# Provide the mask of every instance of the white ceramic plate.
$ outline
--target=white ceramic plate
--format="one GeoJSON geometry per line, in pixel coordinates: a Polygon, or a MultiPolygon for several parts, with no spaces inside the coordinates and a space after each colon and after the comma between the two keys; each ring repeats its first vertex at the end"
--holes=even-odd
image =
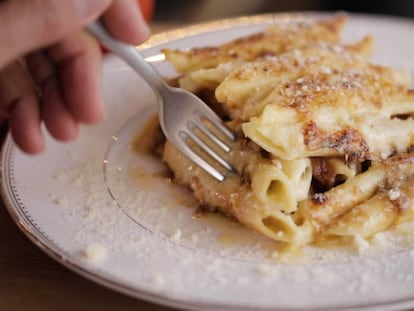
{"type": "MultiPolygon", "coordinates": [[[[9,137],[2,151],[1,178],[3,198],[11,215],[26,235],[45,252],[66,266],[90,279],[123,293],[158,303],[188,309],[207,310],[346,309],[369,309],[376,310],[414,306],[414,243],[408,238],[396,246],[391,244],[375,252],[365,254],[359,244],[360,254],[346,255],[336,251],[317,251],[310,249],[305,252],[313,262],[289,265],[278,263],[271,259],[274,243],[236,224],[214,215],[199,217],[194,214],[195,203],[186,191],[169,183],[163,176],[163,165],[154,159],[137,155],[129,148],[133,138],[154,111],[154,97],[140,78],[118,59],[110,57],[105,60],[104,75],[104,88],[109,120],[97,127],[83,128],[78,142],[71,144],[59,144],[48,137],[48,151],[37,157],[28,157],[15,148],[9,137]]],[[[345,31],[344,40],[353,40],[369,33],[374,35],[376,42],[374,60],[380,63],[400,67],[414,74],[414,21],[401,19],[352,15],[345,31]]],[[[178,48],[218,44],[262,29],[272,23],[311,18],[316,15],[272,15],[231,20],[188,28],[155,36],[143,47],[145,56],[158,56],[163,47],[178,48]]],[[[173,76],[174,72],[168,64],[160,61],[153,63],[164,76],[173,76]]],[[[394,241],[386,238],[379,241],[394,241]]]]}

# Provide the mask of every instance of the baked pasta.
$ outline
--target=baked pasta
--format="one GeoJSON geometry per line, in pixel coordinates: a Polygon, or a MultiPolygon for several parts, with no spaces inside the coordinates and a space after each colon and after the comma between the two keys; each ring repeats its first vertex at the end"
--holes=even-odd
{"type": "Polygon", "coordinates": [[[327,20],[310,23],[291,23],[277,24],[262,32],[216,47],[197,48],[185,51],[177,50],[164,50],[166,57],[179,72],[178,85],[200,95],[226,122],[227,126],[237,134],[238,140],[231,144],[231,152],[226,156],[238,173],[228,175],[224,181],[218,182],[195,165],[167,141],[164,146],[163,158],[174,175],[176,182],[190,188],[201,205],[234,217],[241,223],[272,239],[298,246],[329,238],[369,237],[414,216],[414,189],[410,186],[414,178],[414,119],[414,93],[409,88],[410,80],[407,74],[398,70],[370,63],[367,59],[372,49],[372,39],[369,35],[353,45],[340,42],[340,34],[347,17],[340,15],[327,20]]]}

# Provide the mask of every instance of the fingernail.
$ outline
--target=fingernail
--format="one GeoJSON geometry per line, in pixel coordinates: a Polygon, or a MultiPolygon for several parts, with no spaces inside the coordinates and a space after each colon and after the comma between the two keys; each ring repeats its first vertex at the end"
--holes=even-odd
{"type": "Polygon", "coordinates": [[[110,0],[73,0],[75,5],[75,7],[79,14],[83,19],[88,19],[88,20],[97,18],[100,15],[107,9],[111,2],[110,0]]]}

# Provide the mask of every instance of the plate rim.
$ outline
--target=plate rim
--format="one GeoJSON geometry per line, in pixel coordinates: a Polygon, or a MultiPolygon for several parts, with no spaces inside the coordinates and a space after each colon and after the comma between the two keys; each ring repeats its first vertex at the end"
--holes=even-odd
{"type": "MultiPolygon", "coordinates": [[[[70,270],[87,279],[117,292],[149,302],[175,308],[181,308],[195,310],[250,310],[250,306],[233,305],[203,302],[189,300],[175,299],[159,293],[153,293],[116,281],[116,276],[106,273],[107,275],[115,277],[115,279],[107,278],[77,263],[49,236],[39,228],[25,211],[24,204],[16,197],[10,198],[10,194],[16,194],[13,184],[8,182],[12,175],[8,171],[13,167],[12,154],[16,148],[9,132],[3,144],[0,156],[0,195],[11,218],[23,234],[38,248],[51,258],[70,270]]],[[[186,37],[212,31],[223,30],[229,28],[251,24],[262,24],[266,22],[280,21],[286,19],[317,18],[331,16],[342,12],[318,12],[314,11],[304,12],[295,12],[273,13],[223,19],[183,27],[153,35],[144,43],[136,47],[141,50],[145,50],[172,40],[176,40],[186,37]]],[[[314,308],[293,308],[253,307],[257,310],[330,310],[334,308],[338,310],[389,310],[389,308],[408,308],[414,306],[414,293],[411,297],[384,302],[360,304],[348,306],[330,306],[314,308]]],[[[414,19],[389,15],[349,13],[344,13],[351,18],[363,18],[369,20],[382,20],[408,22],[414,24],[414,19]]]]}

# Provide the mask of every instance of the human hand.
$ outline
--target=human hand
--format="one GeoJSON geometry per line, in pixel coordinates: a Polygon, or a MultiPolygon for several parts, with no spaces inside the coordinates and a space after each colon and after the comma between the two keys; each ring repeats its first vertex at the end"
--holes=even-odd
{"type": "Polygon", "coordinates": [[[105,118],[100,85],[101,51],[96,41],[82,30],[87,24],[101,16],[110,32],[125,43],[138,44],[147,38],[150,31],[143,18],[136,0],[7,0],[0,3],[0,116],[9,118],[11,134],[15,142],[23,151],[33,154],[40,152],[46,147],[40,125],[43,120],[51,136],[62,141],[69,141],[77,138],[79,123],[94,124],[105,118]]]}

